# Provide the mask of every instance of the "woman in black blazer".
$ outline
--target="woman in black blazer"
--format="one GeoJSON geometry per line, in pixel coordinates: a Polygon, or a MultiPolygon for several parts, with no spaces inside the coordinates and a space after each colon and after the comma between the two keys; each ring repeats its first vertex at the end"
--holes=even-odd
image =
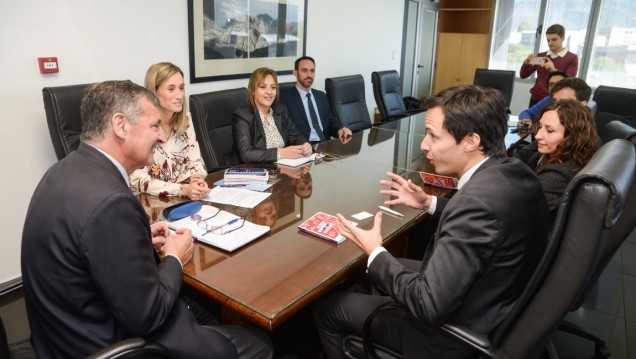
{"type": "Polygon", "coordinates": [[[568,184],[575,174],[586,165],[599,147],[599,142],[594,121],[589,110],[579,102],[575,100],[560,100],[547,105],[542,111],[539,117],[540,119],[535,137],[538,147],[538,152],[529,159],[528,163],[537,173],[547,200],[550,213],[550,229],[554,222],[562,196],[568,184]]]}
{"type": "Polygon", "coordinates": [[[248,99],[249,105],[238,109],[233,114],[233,128],[234,142],[238,153],[242,161],[248,163],[261,163],[272,162],[284,158],[297,158],[312,154],[312,147],[297,130],[288,113],[286,106],[278,102],[278,85],[276,72],[269,68],[258,68],[250,76],[248,87],[248,99]]]}

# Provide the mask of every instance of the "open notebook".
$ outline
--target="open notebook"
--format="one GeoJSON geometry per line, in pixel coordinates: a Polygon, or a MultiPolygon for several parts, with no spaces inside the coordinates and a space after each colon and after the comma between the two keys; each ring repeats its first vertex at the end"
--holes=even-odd
{"type": "Polygon", "coordinates": [[[193,235],[198,241],[209,244],[226,251],[231,252],[249,243],[270,231],[270,227],[252,223],[238,216],[209,205],[204,205],[199,212],[192,216],[186,217],[179,220],[167,223],[170,228],[174,230],[184,228],[190,229],[193,235]]]}

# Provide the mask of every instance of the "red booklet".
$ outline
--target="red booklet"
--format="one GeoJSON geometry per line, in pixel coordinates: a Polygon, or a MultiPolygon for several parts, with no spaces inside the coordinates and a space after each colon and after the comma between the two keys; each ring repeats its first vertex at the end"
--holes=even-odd
{"type": "Polygon", "coordinates": [[[339,233],[336,224],[338,220],[337,217],[322,212],[318,212],[305,221],[305,222],[298,226],[299,230],[338,244],[342,243],[346,238],[339,233]]]}
{"type": "Polygon", "coordinates": [[[445,188],[452,189],[456,189],[458,180],[456,178],[445,176],[424,172],[420,172],[422,179],[425,184],[445,188]]]}

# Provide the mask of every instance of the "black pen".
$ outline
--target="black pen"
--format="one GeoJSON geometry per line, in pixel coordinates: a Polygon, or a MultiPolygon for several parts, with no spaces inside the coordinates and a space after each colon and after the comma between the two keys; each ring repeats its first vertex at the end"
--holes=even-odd
{"type": "Polygon", "coordinates": [[[230,184],[226,185],[222,185],[219,187],[243,187],[248,185],[245,184],[230,184]]]}

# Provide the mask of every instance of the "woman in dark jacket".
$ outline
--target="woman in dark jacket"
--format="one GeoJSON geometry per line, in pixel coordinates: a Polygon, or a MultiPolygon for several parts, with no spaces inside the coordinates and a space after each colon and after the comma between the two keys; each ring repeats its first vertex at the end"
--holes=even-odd
{"type": "Polygon", "coordinates": [[[241,160],[247,163],[261,163],[272,162],[285,158],[297,158],[312,154],[312,147],[297,130],[284,105],[278,102],[278,85],[276,72],[269,68],[258,68],[251,74],[248,86],[248,99],[249,105],[238,109],[233,114],[233,132],[235,145],[241,160]]]}
{"type": "Polygon", "coordinates": [[[562,196],[568,184],[574,175],[586,165],[599,147],[599,142],[594,121],[589,110],[579,102],[575,100],[561,100],[547,105],[541,112],[537,131],[535,137],[538,147],[538,151],[527,163],[535,170],[544,190],[550,212],[551,226],[554,222],[562,196]]]}

